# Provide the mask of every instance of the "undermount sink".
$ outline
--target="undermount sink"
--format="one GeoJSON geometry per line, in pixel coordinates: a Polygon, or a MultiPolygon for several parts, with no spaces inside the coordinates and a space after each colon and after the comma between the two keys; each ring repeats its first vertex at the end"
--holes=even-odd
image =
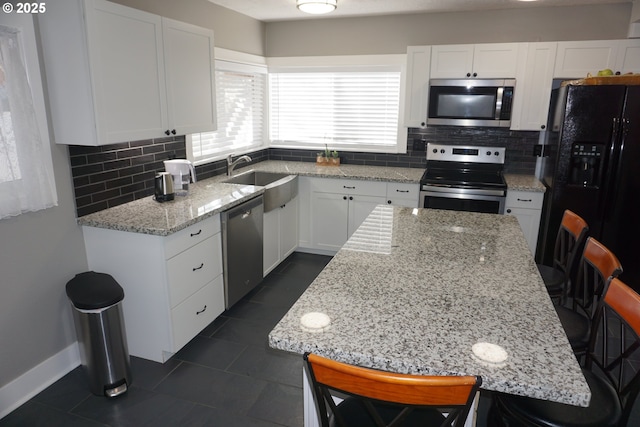
{"type": "Polygon", "coordinates": [[[268,212],[287,203],[298,194],[298,176],[284,173],[280,173],[260,171],[249,171],[229,178],[223,181],[225,183],[251,185],[265,187],[264,198],[264,212],[268,212]]]}

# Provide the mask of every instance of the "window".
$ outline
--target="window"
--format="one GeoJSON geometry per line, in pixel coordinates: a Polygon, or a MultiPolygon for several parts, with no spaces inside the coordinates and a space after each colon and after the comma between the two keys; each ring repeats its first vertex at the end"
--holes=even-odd
{"type": "Polygon", "coordinates": [[[396,153],[406,151],[406,131],[399,126],[401,95],[401,65],[360,65],[317,67],[278,67],[269,74],[270,108],[270,146],[315,149],[324,149],[326,144],[330,149],[396,153]]]}
{"type": "Polygon", "coordinates": [[[46,132],[44,105],[35,105],[30,81],[37,86],[37,91],[42,99],[35,43],[35,35],[30,17],[16,17],[12,15],[7,17],[12,23],[15,19],[17,28],[0,26],[0,218],[15,216],[25,212],[41,210],[58,204],[49,143],[46,132]],[[18,28],[25,28],[29,30],[23,33],[18,28]]]}
{"type": "Polygon", "coordinates": [[[192,161],[196,164],[200,164],[219,159],[231,153],[246,152],[264,146],[266,71],[265,67],[253,66],[224,61],[216,61],[216,86],[218,131],[194,134],[187,138],[188,152],[192,161]]]}

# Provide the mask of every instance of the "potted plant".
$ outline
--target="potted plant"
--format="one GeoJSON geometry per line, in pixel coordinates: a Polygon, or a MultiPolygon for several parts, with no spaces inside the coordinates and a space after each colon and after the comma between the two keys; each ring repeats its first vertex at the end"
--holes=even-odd
{"type": "Polygon", "coordinates": [[[330,164],[333,165],[340,165],[340,160],[339,153],[335,150],[331,152],[330,164]]]}
{"type": "Polygon", "coordinates": [[[335,150],[331,151],[325,143],[325,150],[317,153],[316,162],[319,165],[339,165],[340,163],[339,153],[335,150]]]}
{"type": "Polygon", "coordinates": [[[324,152],[318,152],[317,155],[316,159],[316,163],[319,165],[323,165],[327,163],[330,160],[326,157],[324,152]]]}

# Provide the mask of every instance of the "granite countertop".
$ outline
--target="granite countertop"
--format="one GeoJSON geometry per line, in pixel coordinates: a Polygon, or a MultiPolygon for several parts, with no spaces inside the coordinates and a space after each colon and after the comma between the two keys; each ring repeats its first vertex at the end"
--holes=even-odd
{"type": "Polygon", "coordinates": [[[508,190],[520,191],[541,192],[545,192],[546,190],[545,186],[533,175],[505,174],[504,176],[507,184],[508,190]]]}
{"type": "Polygon", "coordinates": [[[258,170],[272,172],[287,172],[295,175],[325,178],[356,179],[408,183],[419,183],[425,169],[420,168],[410,168],[356,165],[342,164],[338,166],[318,166],[312,162],[275,161],[271,160],[248,166],[242,169],[236,169],[234,174],[238,174],[249,170],[258,170]]]}
{"type": "MultiPolygon", "coordinates": [[[[158,203],[151,196],[91,214],[78,218],[79,225],[156,235],[166,236],[239,204],[264,192],[264,188],[255,186],[223,183],[228,177],[224,175],[219,175],[190,185],[189,195],[184,197],[176,196],[174,201],[158,203]]],[[[425,169],[420,168],[409,168],[355,165],[319,166],[310,162],[276,161],[264,161],[259,163],[236,169],[234,175],[253,170],[293,174],[301,176],[347,179],[369,180],[418,184],[425,169]]],[[[505,175],[508,187],[524,191],[544,191],[544,187],[535,177],[528,175],[505,175]]]]}
{"type": "Polygon", "coordinates": [[[189,194],[185,196],[175,196],[175,200],[159,203],[151,196],[81,217],[77,221],[79,225],[154,235],[167,236],[252,198],[264,193],[264,188],[250,185],[224,184],[209,180],[190,184],[189,194]]]}
{"type": "MultiPolygon", "coordinates": [[[[91,214],[78,218],[78,225],[155,235],[166,236],[264,193],[264,188],[255,186],[223,183],[228,177],[222,174],[190,185],[189,196],[176,196],[173,201],[158,203],[151,196],[91,214]]],[[[233,176],[252,170],[293,174],[301,176],[417,183],[422,175],[423,169],[352,165],[330,166],[318,166],[309,162],[265,161],[243,168],[236,168],[233,176]]]]}
{"type": "Polygon", "coordinates": [[[308,351],[342,362],[393,372],[430,375],[482,375],[484,389],[586,406],[590,399],[590,391],[557,316],[515,217],[476,213],[381,206],[377,207],[270,333],[269,344],[273,348],[301,354],[308,351]],[[506,351],[508,359],[499,363],[484,362],[473,354],[472,346],[480,341],[498,345],[506,351]],[[321,313],[328,316],[329,323],[303,326],[301,320],[307,313],[321,313]]]}

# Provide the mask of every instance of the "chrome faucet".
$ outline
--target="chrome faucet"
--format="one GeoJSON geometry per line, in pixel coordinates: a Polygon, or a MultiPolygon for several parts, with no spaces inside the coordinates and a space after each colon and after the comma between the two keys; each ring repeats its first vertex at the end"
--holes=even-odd
{"type": "Polygon", "coordinates": [[[252,158],[247,155],[244,155],[240,157],[239,157],[235,160],[236,161],[232,160],[232,154],[230,154],[227,158],[227,174],[228,176],[232,176],[233,170],[237,165],[239,163],[242,161],[251,162],[252,158]]]}

